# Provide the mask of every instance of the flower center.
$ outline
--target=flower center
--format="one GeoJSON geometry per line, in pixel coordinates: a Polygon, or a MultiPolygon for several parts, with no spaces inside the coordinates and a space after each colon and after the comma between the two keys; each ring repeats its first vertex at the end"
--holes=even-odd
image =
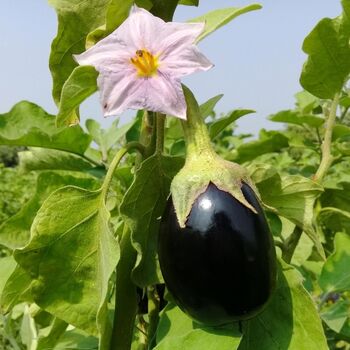
{"type": "Polygon", "coordinates": [[[137,73],[139,77],[149,77],[153,76],[157,74],[157,69],[159,65],[157,56],[153,56],[149,51],[142,49],[144,50],[137,50],[135,55],[134,57],[130,59],[131,63],[136,67],[137,73]]]}

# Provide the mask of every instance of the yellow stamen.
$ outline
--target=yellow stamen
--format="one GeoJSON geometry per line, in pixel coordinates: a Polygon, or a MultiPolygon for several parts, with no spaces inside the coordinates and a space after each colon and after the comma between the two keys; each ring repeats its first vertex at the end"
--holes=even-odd
{"type": "Polygon", "coordinates": [[[139,77],[149,77],[153,76],[157,74],[157,69],[159,65],[158,58],[157,56],[153,56],[149,51],[142,49],[144,50],[137,50],[134,57],[130,59],[131,63],[136,67],[137,73],[139,77]]]}

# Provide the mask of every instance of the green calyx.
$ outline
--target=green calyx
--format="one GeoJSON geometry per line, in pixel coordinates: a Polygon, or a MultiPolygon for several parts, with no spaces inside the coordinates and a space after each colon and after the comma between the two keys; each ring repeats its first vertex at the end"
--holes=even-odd
{"type": "Polygon", "coordinates": [[[241,189],[242,183],[246,183],[255,190],[255,187],[248,175],[246,170],[238,164],[227,161],[217,155],[212,147],[206,126],[201,116],[197,102],[192,93],[187,87],[183,86],[185,96],[187,105],[187,120],[183,121],[183,125],[186,143],[187,153],[185,165],[174,178],[171,185],[171,190],[172,198],[175,210],[180,226],[184,227],[188,216],[196,199],[205,191],[211,182],[219,189],[229,193],[242,204],[251,210],[256,213],[255,209],[246,201],[241,189]]]}

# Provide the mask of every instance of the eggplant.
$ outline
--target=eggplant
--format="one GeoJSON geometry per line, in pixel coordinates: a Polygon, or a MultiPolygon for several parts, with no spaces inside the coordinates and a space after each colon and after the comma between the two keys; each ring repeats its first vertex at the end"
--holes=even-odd
{"type": "Polygon", "coordinates": [[[198,322],[210,326],[215,326],[248,319],[255,316],[264,309],[271,297],[276,283],[276,255],[272,237],[261,206],[252,188],[244,182],[241,186],[242,193],[250,205],[254,207],[257,213],[242,204],[230,194],[217,188],[214,184],[210,183],[204,193],[198,196],[193,205],[184,227],[180,227],[171,197],[169,199],[162,217],[160,226],[158,250],[160,266],[167,288],[180,308],[193,319],[198,322]]]}

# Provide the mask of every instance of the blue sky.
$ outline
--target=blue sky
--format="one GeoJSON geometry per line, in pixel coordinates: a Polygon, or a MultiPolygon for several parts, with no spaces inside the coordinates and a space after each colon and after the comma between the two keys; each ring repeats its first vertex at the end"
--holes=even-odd
{"type": "MultiPolygon", "coordinates": [[[[262,0],[263,9],[243,15],[205,39],[200,45],[201,50],[215,64],[215,68],[208,72],[187,77],[184,81],[195,93],[199,102],[203,102],[211,97],[220,93],[225,95],[216,108],[219,113],[238,108],[256,109],[257,113],[243,118],[239,123],[239,132],[255,133],[261,128],[277,128],[281,126],[265,120],[267,116],[282,109],[292,108],[294,103],[294,94],[300,90],[299,78],[303,63],[306,57],[301,50],[303,39],[322,17],[336,17],[341,11],[340,0],[262,0]]],[[[1,0],[0,27],[0,113],[7,112],[13,104],[24,99],[37,103],[51,113],[56,114],[56,108],[51,97],[51,78],[48,66],[48,60],[51,42],[55,35],[57,26],[55,11],[43,0],[1,0]]],[[[175,20],[184,21],[196,17],[216,8],[243,6],[252,3],[244,0],[237,1],[221,0],[200,0],[201,5],[197,8],[181,6],[175,16],[175,20]]],[[[95,118],[107,126],[112,122],[111,118],[103,119],[96,94],[82,105],[82,118],[95,118]]]]}

